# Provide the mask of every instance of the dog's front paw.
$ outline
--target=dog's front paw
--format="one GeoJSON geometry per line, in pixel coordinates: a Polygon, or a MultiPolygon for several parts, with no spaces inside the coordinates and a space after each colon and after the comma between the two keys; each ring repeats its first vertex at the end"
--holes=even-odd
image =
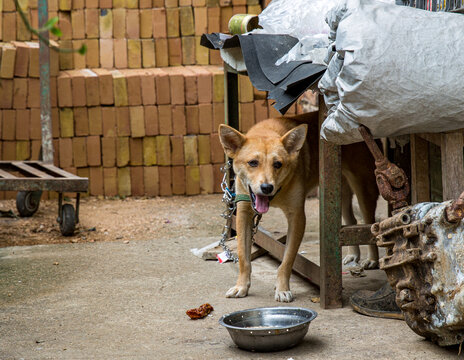
{"type": "Polygon", "coordinates": [[[343,260],[343,264],[346,265],[352,262],[357,263],[359,262],[359,256],[352,254],[348,254],[350,255],[345,256],[343,260]]]}
{"type": "Polygon", "coordinates": [[[293,300],[293,296],[291,291],[290,290],[286,291],[280,291],[276,290],[275,293],[275,300],[279,302],[292,302],[293,300]]]}
{"type": "Polygon", "coordinates": [[[248,293],[248,287],[246,286],[235,286],[231,288],[226,292],[226,297],[229,298],[239,298],[246,297],[248,293]]]}
{"type": "Polygon", "coordinates": [[[360,264],[362,268],[367,270],[370,269],[376,269],[379,267],[379,263],[378,260],[366,259],[362,261],[361,262],[360,264]]]}

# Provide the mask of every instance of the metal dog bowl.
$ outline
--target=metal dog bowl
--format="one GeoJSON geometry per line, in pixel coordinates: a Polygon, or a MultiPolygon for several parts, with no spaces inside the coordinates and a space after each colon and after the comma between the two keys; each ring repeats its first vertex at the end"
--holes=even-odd
{"type": "Polygon", "coordinates": [[[292,347],[301,342],[308,330],[309,324],[318,315],[315,311],[303,308],[289,307],[269,307],[267,308],[258,308],[239,311],[222,316],[219,323],[227,328],[231,337],[238,347],[248,350],[262,352],[277,351],[292,347]]]}

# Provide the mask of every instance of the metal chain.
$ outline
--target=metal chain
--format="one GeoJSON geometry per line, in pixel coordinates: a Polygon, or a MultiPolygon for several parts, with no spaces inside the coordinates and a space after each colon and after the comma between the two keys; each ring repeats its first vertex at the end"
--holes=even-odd
{"type": "MultiPolygon", "coordinates": [[[[235,182],[232,186],[228,187],[227,176],[228,172],[232,167],[232,160],[228,160],[221,169],[224,174],[221,184],[221,188],[224,194],[223,195],[222,202],[226,204],[226,207],[224,211],[221,215],[226,221],[219,244],[223,249],[227,257],[235,263],[238,262],[238,258],[230,249],[226,244],[226,241],[233,239],[228,237],[231,229],[232,221],[232,216],[236,209],[235,196],[235,182]]],[[[252,226],[252,243],[254,243],[254,238],[257,232],[259,223],[261,219],[262,215],[256,211],[253,217],[252,226]]]]}

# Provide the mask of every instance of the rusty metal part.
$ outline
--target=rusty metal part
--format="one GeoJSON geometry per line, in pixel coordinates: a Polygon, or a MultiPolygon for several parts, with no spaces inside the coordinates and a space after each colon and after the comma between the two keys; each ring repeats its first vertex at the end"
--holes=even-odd
{"type": "Polygon", "coordinates": [[[450,206],[447,207],[446,212],[446,220],[451,223],[455,223],[461,221],[464,217],[464,191],[459,197],[459,198],[452,202],[450,206]]]}
{"type": "Polygon", "coordinates": [[[383,198],[389,202],[394,210],[399,209],[408,205],[406,200],[408,197],[410,190],[408,179],[404,171],[396,165],[392,163],[385,157],[367,128],[363,126],[360,126],[359,131],[373,156],[374,156],[376,168],[375,172],[376,180],[379,191],[383,198]]]}
{"type": "Polygon", "coordinates": [[[406,322],[416,333],[443,346],[458,344],[464,341],[464,222],[449,222],[448,217],[449,209],[462,208],[461,196],[457,201],[440,203],[422,203],[404,208],[393,216],[372,226],[372,232],[376,237],[378,246],[386,248],[386,255],[380,259],[380,268],[386,272],[390,284],[396,292],[396,301],[403,313],[406,322]]]}

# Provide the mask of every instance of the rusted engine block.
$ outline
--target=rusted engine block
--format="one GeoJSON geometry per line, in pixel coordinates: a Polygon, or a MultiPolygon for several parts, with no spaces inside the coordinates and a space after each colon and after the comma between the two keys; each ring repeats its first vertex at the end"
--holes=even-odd
{"type": "Polygon", "coordinates": [[[372,226],[372,232],[377,238],[377,246],[386,248],[386,255],[380,259],[380,268],[385,270],[389,281],[396,293],[396,302],[403,312],[405,320],[414,332],[443,346],[458,344],[464,342],[464,226],[461,195],[459,200],[440,203],[423,203],[403,208],[393,216],[372,226]]]}

